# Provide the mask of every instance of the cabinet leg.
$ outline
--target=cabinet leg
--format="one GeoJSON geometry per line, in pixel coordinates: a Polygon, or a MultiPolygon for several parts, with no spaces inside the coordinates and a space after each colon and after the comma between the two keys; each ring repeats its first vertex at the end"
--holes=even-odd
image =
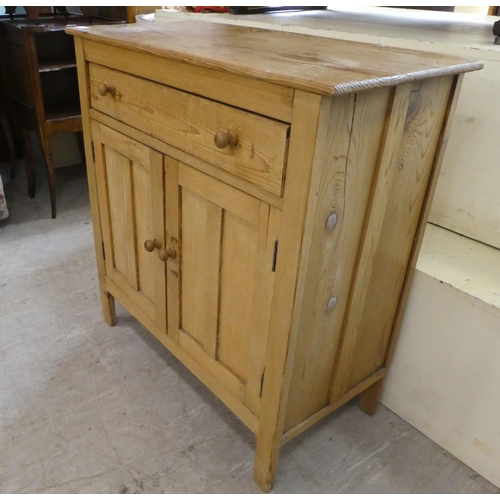
{"type": "Polygon", "coordinates": [[[268,492],[273,488],[275,476],[277,471],[279,457],[281,446],[281,438],[280,425],[273,429],[260,429],[257,435],[257,442],[254,472],[254,480],[264,492],[268,492]]]}
{"type": "MultiPolygon", "coordinates": [[[[270,456],[266,459],[257,456],[254,471],[254,479],[258,486],[265,492],[269,492],[273,487],[277,468],[278,458],[274,459],[274,457],[270,456]]],[[[279,449],[277,454],[279,456],[279,449]]]]}
{"type": "Polygon", "coordinates": [[[360,395],[358,403],[361,409],[365,412],[370,415],[374,415],[376,413],[381,393],[383,386],[384,379],[383,378],[371,386],[365,391],[360,395]]]}
{"type": "Polygon", "coordinates": [[[105,322],[110,326],[114,326],[117,322],[116,315],[115,304],[115,300],[113,296],[105,291],[101,291],[101,298],[103,314],[105,322]]]}
{"type": "Polygon", "coordinates": [[[28,193],[31,198],[34,198],[35,194],[36,186],[36,166],[34,157],[33,146],[31,140],[31,136],[30,131],[24,128],[21,128],[21,135],[23,150],[24,157],[26,166],[28,186],[28,193]]]}

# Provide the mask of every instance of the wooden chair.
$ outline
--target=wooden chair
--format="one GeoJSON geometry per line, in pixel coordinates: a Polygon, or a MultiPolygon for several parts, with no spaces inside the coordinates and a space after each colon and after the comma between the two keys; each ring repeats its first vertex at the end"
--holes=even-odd
{"type": "Polygon", "coordinates": [[[8,97],[4,65],[4,51],[1,38],[0,36],[0,96],[3,96],[0,99],[0,122],[7,144],[9,155],[9,159],[11,163],[11,178],[15,178],[16,157],[15,144],[11,126],[11,121],[14,115],[12,105],[12,101],[8,97]]]}
{"type": "Polygon", "coordinates": [[[56,218],[56,184],[51,145],[51,138],[54,133],[61,131],[81,132],[82,127],[73,37],[65,34],[64,30],[67,24],[78,25],[87,25],[118,23],[122,21],[74,15],[41,15],[37,20],[31,21],[26,18],[0,22],[3,37],[10,92],[14,102],[16,118],[21,134],[27,170],[29,196],[34,197],[36,184],[36,172],[30,131],[36,132],[47,168],[52,214],[52,218],[56,218]]]}

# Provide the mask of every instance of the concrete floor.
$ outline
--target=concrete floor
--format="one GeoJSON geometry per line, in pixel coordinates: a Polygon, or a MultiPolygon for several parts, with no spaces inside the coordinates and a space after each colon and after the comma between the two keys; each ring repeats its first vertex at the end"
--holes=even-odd
{"type": "MultiPolygon", "coordinates": [[[[28,198],[22,163],[18,179],[9,182],[7,165],[0,165],[11,216],[0,224],[0,493],[260,493],[252,478],[255,436],[125,310],[118,306],[118,324],[111,329],[102,320],[99,302],[85,170],[82,165],[57,170],[58,196],[58,218],[51,221],[46,177],[42,170],[35,200],[28,198]]],[[[283,447],[274,493],[500,493],[496,488],[382,405],[374,418],[366,415],[351,403],[283,447]]]]}

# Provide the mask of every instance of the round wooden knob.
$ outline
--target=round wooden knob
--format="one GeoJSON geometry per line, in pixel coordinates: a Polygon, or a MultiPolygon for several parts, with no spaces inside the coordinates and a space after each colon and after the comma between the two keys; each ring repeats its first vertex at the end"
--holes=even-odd
{"type": "Polygon", "coordinates": [[[108,92],[108,87],[106,84],[102,83],[98,85],[98,91],[99,95],[104,96],[106,96],[108,92]]]}
{"type": "Polygon", "coordinates": [[[159,258],[164,262],[166,262],[169,258],[174,259],[176,258],[177,254],[174,248],[168,248],[167,250],[163,249],[159,251],[159,258]]]}
{"type": "Polygon", "coordinates": [[[237,136],[234,132],[228,131],[229,132],[218,131],[214,137],[214,142],[217,148],[222,149],[226,148],[228,145],[235,146],[238,142],[237,136]]]}
{"type": "Polygon", "coordinates": [[[146,240],[144,244],[145,249],[149,252],[153,252],[155,248],[161,248],[161,242],[156,238],[152,240],[146,240]]]}
{"type": "Polygon", "coordinates": [[[99,95],[103,96],[103,97],[107,95],[109,92],[110,96],[115,94],[115,87],[112,85],[101,83],[98,87],[98,91],[99,95]]]}
{"type": "Polygon", "coordinates": [[[166,262],[168,259],[168,255],[166,250],[165,249],[161,249],[159,252],[159,257],[161,261],[166,262]]]}

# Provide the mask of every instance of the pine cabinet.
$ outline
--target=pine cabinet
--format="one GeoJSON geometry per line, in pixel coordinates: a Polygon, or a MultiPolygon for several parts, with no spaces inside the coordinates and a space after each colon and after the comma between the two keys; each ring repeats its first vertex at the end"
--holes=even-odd
{"type": "Polygon", "coordinates": [[[281,446],[354,397],[368,414],[375,411],[385,375],[390,364],[463,74],[483,67],[478,62],[303,35],[205,23],[185,22],[160,25],[68,29],[75,39],[97,264],[104,319],[112,326],[116,321],[113,301],[118,300],[242,420],[257,437],[254,479],[266,491],[272,487],[281,446]]]}

